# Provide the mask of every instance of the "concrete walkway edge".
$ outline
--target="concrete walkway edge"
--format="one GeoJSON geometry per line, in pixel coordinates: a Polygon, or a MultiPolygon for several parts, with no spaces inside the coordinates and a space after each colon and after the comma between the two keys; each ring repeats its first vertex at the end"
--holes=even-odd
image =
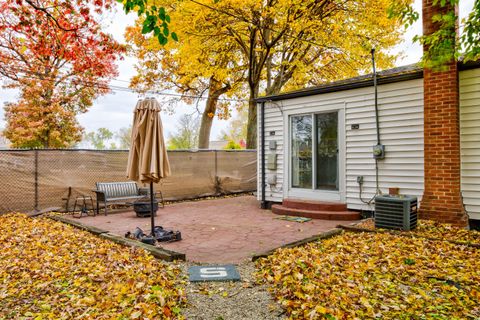
{"type": "Polygon", "coordinates": [[[114,242],[121,245],[129,247],[134,247],[146,250],[156,258],[162,260],[169,261],[180,260],[185,261],[186,257],[185,254],[161,248],[147,244],[143,243],[139,241],[123,237],[109,233],[109,231],[98,228],[93,226],[89,226],[77,221],[73,221],[69,219],[65,218],[61,216],[51,215],[46,216],[53,220],[67,224],[72,226],[89,232],[93,234],[114,242]]]}
{"type": "Polygon", "coordinates": [[[317,241],[323,239],[327,239],[335,236],[340,234],[344,231],[343,230],[339,228],[335,228],[325,232],[303,239],[283,245],[279,247],[269,250],[269,251],[252,256],[252,261],[256,261],[260,258],[264,258],[269,256],[273,254],[276,250],[280,249],[297,247],[305,244],[317,241]]]}
{"type": "Polygon", "coordinates": [[[92,226],[86,225],[78,221],[74,221],[58,215],[47,215],[45,216],[53,220],[64,223],[89,232],[93,234],[98,235],[105,233],[108,233],[109,231],[92,226]]]}

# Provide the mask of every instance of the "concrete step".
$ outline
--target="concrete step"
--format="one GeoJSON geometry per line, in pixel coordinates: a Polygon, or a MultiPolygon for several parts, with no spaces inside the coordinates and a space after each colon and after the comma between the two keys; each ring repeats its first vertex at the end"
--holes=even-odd
{"type": "Polygon", "coordinates": [[[287,208],[307,210],[318,211],[341,211],[339,212],[347,211],[347,205],[343,203],[330,202],[312,201],[308,200],[288,199],[284,199],[282,205],[287,208]]]}
{"type": "Polygon", "coordinates": [[[310,210],[293,208],[287,207],[283,205],[272,205],[272,212],[279,215],[284,215],[305,217],[314,219],[327,220],[351,221],[356,220],[360,220],[360,213],[353,211],[347,211],[349,210],[341,211],[315,210],[310,210]]]}

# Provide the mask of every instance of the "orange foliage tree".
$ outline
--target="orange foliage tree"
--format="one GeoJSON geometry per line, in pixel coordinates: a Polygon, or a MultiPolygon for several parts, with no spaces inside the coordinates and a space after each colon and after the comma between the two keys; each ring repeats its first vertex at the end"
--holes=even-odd
{"type": "Polygon", "coordinates": [[[96,98],[109,92],[108,81],[117,75],[116,61],[125,48],[101,30],[101,26],[96,19],[103,10],[111,5],[111,1],[107,2],[97,0],[92,3],[79,1],[41,0],[8,0],[0,2],[0,77],[4,80],[3,87],[8,88],[17,88],[20,92],[18,100],[5,105],[7,125],[4,134],[12,143],[13,147],[63,148],[72,146],[81,140],[83,130],[76,119],[76,115],[86,112],[96,98]]]}

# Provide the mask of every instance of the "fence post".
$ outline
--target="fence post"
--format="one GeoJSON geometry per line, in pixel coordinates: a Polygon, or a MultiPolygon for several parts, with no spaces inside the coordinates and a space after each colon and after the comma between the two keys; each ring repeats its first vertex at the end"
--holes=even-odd
{"type": "Polygon", "coordinates": [[[217,150],[214,150],[214,155],[215,173],[215,194],[218,196],[220,193],[220,183],[218,175],[218,161],[217,150]]]}
{"type": "Polygon", "coordinates": [[[219,176],[218,175],[218,161],[217,154],[217,150],[214,150],[215,160],[215,177],[219,176]]]}
{"type": "Polygon", "coordinates": [[[38,209],[38,195],[39,197],[38,190],[38,149],[35,149],[34,152],[34,176],[35,180],[34,185],[34,211],[36,212],[40,211],[38,209]]]}

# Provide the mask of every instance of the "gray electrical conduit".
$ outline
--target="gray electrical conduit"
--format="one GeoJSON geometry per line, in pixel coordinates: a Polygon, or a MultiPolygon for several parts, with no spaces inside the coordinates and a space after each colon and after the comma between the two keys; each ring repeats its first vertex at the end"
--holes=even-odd
{"type": "MultiPolygon", "coordinates": [[[[377,83],[377,76],[375,62],[375,48],[371,48],[372,63],[373,73],[374,95],[375,117],[376,123],[376,127],[377,145],[381,145],[379,126],[378,98],[377,83]]],[[[363,200],[362,195],[362,188],[363,182],[358,182],[359,186],[359,197],[362,202],[366,204],[371,205],[373,201],[377,195],[382,194],[379,185],[379,179],[378,160],[379,159],[375,158],[375,173],[376,187],[376,191],[373,197],[367,201],[363,200]]]]}

